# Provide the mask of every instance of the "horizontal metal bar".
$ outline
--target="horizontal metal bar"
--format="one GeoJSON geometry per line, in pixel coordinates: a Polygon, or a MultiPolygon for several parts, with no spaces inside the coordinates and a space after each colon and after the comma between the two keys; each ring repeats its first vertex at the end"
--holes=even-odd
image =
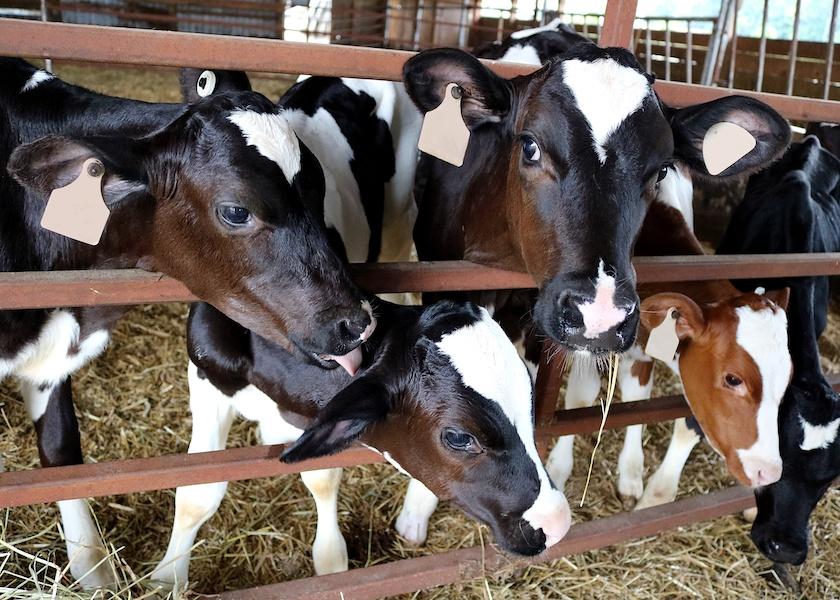
{"type": "MultiPolygon", "coordinates": [[[[0,55],[4,55],[114,63],[178,67],[184,66],[286,73],[299,73],[400,80],[404,61],[411,56],[411,52],[340,45],[336,46],[234,36],[55,23],[45,23],[13,19],[0,19],[0,55]]],[[[677,107],[710,100],[735,93],[752,96],[772,106],[788,119],[816,121],[835,121],[840,102],[709,87],[675,82],[656,82],[656,90],[665,101],[677,107]]],[[[532,72],[533,66],[483,61],[499,75],[511,77],[532,72]]]]}
{"type": "Polygon", "coordinates": [[[336,600],[372,600],[492,575],[500,571],[508,571],[660,533],[669,530],[741,511],[754,505],[753,491],[743,487],[731,487],[707,494],[691,497],[644,510],[621,513],[610,517],[573,525],[568,534],[562,541],[536,557],[520,558],[503,553],[494,545],[476,547],[392,562],[335,574],[296,580],[284,583],[221,593],[221,600],[336,600]]]}
{"type": "MultiPolygon", "coordinates": [[[[186,301],[194,301],[195,297],[178,281],[160,274],[135,269],[112,270],[29,272],[0,272],[0,310],[70,306],[113,305],[186,301]]],[[[654,283],[678,281],[762,278],[840,274],[840,253],[818,254],[673,256],[669,257],[639,257],[633,260],[639,283],[654,283]]],[[[532,288],[535,284],[528,274],[493,268],[465,261],[440,261],[411,263],[351,264],[351,271],[356,282],[363,288],[373,293],[453,291],[532,288]]]]}

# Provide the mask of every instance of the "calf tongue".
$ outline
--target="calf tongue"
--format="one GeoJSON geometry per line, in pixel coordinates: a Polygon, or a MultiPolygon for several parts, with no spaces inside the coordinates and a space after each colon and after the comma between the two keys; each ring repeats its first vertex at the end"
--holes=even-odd
{"type": "Polygon", "coordinates": [[[345,355],[338,356],[332,355],[328,355],[327,358],[336,362],[349,373],[351,377],[354,376],[361,365],[363,357],[361,346],[359,346],[345,355]]]}

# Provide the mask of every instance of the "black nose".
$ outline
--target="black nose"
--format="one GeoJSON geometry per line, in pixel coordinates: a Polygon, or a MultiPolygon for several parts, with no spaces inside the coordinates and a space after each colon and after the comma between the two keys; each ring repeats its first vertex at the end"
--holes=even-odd
{"type": "Polygon", "coordinates": [[[497,540],[503,548],[513,553],[524,556],[534,556],[542,552],[545,548],[546,537],[541,528],[536,530],[524,519],[518,519],[510,525],[504,535],[497,534],[497,540]]]}
{"type": "Polygon", "coordinates": [[[580,329],[584,327],[584,323],[583,316],[578,307],[586,302],[587,298],[567,290],[563,290],[560,294],[557,301],[560,322],[567,328],[572,329],[580,329]]]}
{"type": "Polygon", "coordinates": [[[371,323],[371,316],[364,310],[360,308],[344,315],[338,318],[334,321],[333,332],[333,338],[340,344],[352,346],[359,342],[363,333],[371,323]]]}
{"type": "Polygon", "coordinates": [[[804,546],[796,542],[779,538],[772,538],[757,542],[758,547],[767,558],[775,562],[798,565],[803,563],[807,555],[807,544],[804,546]]]}

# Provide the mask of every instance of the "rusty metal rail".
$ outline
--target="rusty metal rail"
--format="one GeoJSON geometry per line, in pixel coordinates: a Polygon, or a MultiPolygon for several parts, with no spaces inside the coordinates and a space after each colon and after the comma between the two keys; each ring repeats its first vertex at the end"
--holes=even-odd
{"type": "Polygon", "coordinates": [[[222,600],[370,600],[467,580],[542,563],[575,554],[656,534],[679,527],[741,511],[754,505],[752,491],[742,487],[731,487],[707,494],[688,498],[651,508],[574,525],[562,541],[538,556],[531,558],[518,558],[505,554],[492,545],[464,549],[377,565],[336,574],[309,578],[219,594],[222,600]]]}
{"type": "MultiPolygon", "coordinates": [[[[181,282],[161,274],[134,269],[115,270],[0,273],[0,310],[72,306],[113,305],[165,302],[192,301],[196,299],[181,282]]],[[[819,254],[671,256],[667,257],[640,257],[633,260],[639,283],[652,283],[697,280],[740,279],[824,275],[840,275],[840,253],[819,254]]],[[[534,282],[528,274],[489,267],[465,261],[442,261],[440,262],[357,264],[350,265],[354,280],[363,288],[373,293],[406,292],[422,292],[534,288],[534,282]]]]}
{"type": "MultiPolygon", "coordinates": [[[[0,54],[17,56],[126,64],[178,67],[185,66],[283,73],[291,73],[400,80],[403,62],[414,53],[404,51],[314,44],[232,36],[27,21],[16,19],[0,19],[0,54]],[[187,45],[190,52],[182,51],[187,45]]],[[[656,89],[662,99],[674,106],[706,101],[735,93],[757,98],[772,106],[788,119],[812,121],[836,121],[840,112],[840,102],[718,88],[674,82],[656,82],[656,89]]],[[[614,13],[621,19],[621,28],[613,29],[609,13],[602,29],[602,45],[628,46],[633,33],[622,33],[629,22],[632,32],[632,19],[627,20],[627,9],[614,13]]],[[[532,66],[483,61],[501,76],[510,77],[534,71],[532,66]]]]}

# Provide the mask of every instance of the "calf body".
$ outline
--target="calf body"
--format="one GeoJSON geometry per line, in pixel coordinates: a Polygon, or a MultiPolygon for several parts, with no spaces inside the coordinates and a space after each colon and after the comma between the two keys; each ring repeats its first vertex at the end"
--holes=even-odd
{"type": "MultiPolygon", "coordinates": [[[[249,92],[224,95],[187,107],[171,104],[152,104],[104,96],[64,83],[18,59],[0,59],[0,271],[33,271],[140,267],[159,270],[182,280],[192,292],[268,338],[313,357],[342,357],[357,350],[371,319],[341,260],[330,250],[321,219],[323,179],[312,155],[295,137],[283,115],[265,97],[249,92]],[[48,194],[76,179],[84,161],[97,160],[104,170],[101,192],[111,214],[99,245],[90,246],[42,229],[39,224],[48,194]],[[263,143],[266,129],[274,133],[272,144],[263,143]]],[[[0,312],[0,377],[16,376],[37,431],[42,466],[55,466],[82,462],[79,434],[72,405],[70,375],[105,348],[109,330],[125,309],[109,307],[0,312]]],[[[90,587],[108,583],[110,579],[101,542],[83,500],[61,503],[72,573],[90,587]]]]}
{"type": "MultiPolygon", "coordinates": [[[[817,341],[826,326],[829,300],[828,277],[813,277],[766,281],[767,286],[787,285],[792,289],[789,313],[790,348],[794,364],[793,378],[786,392],[779,417],[779,431],[783,472],[779,482],[756,490],[757,516],[752,529],[752,539],[764,555],[777,562],[800,564],[806,559],[808,548],[808,521],[814,508],[834,479],[840,476],[840,397],[826,381],[820,365],[817,341]]],[[[815,137],[808,137],[802,143],[793,145],[781,160],[766,171],[750,178],[744,201],[734,211],[727,231],[718,248],[719,253],[795,253],[840,251],[840,161],[824,149],[815,137]]]]}

